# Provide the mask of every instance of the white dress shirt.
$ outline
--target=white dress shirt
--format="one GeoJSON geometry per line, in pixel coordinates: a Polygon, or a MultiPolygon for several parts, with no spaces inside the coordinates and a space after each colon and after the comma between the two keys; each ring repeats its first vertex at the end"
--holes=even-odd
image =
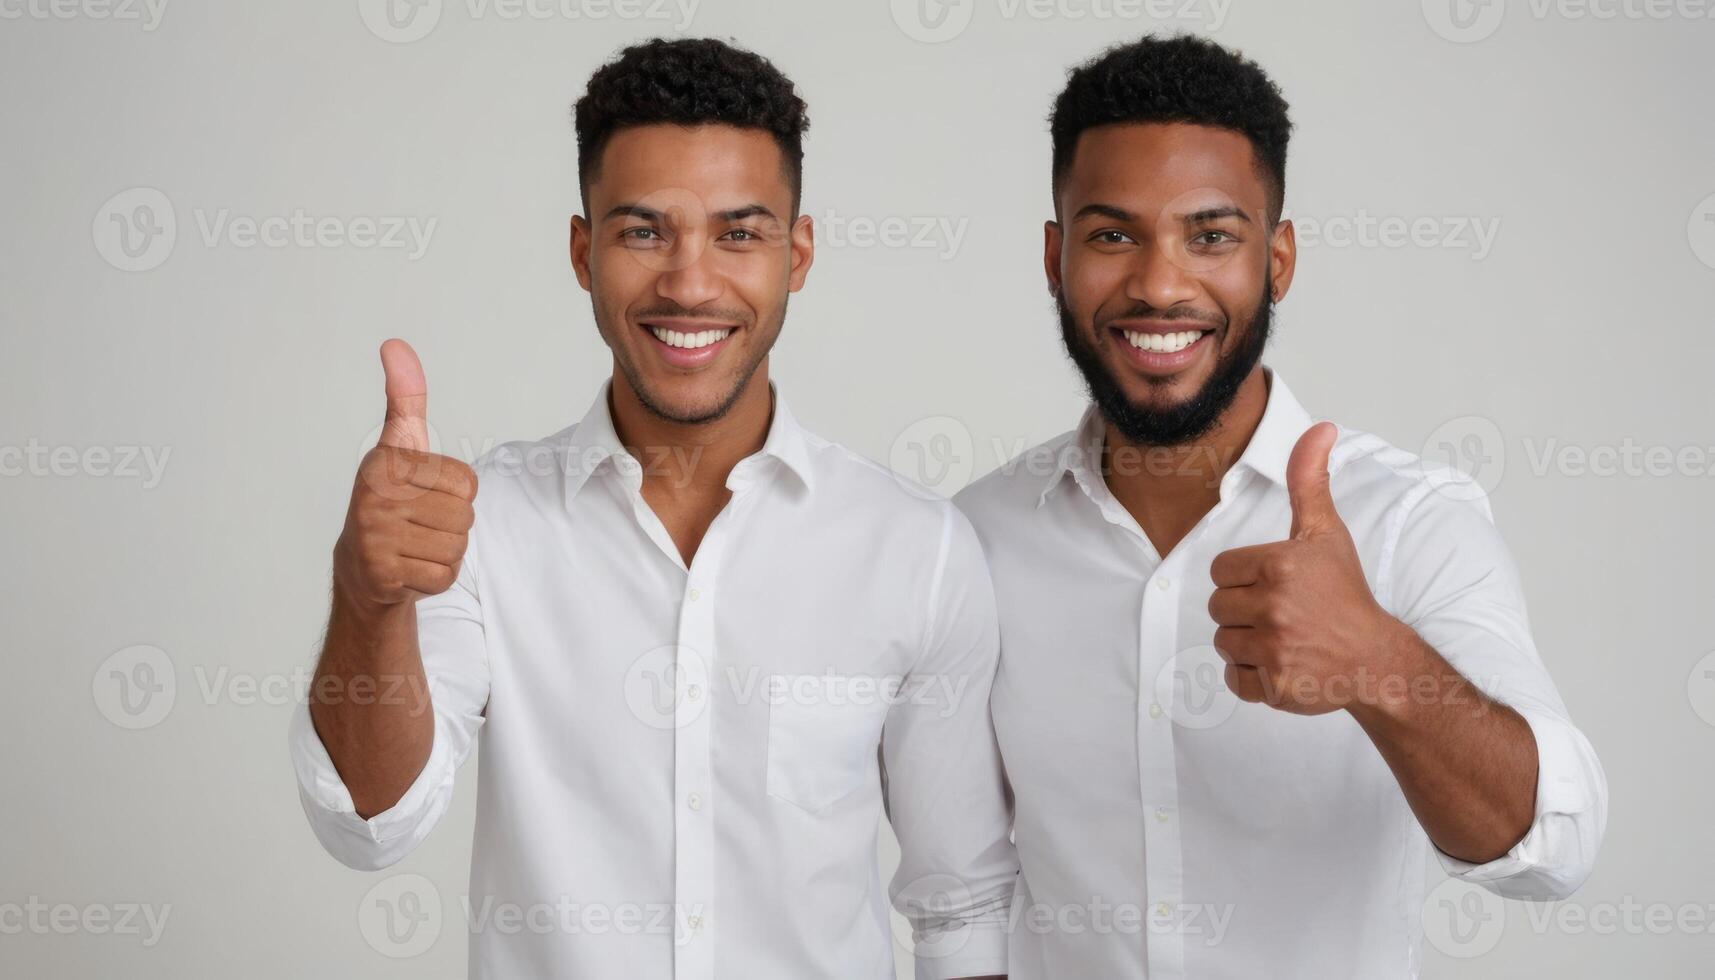
{"type": "Polygon", "coordinates": [[[393,865],[423,840],[447,808],[456,772],[481,728],[477,815],[467,918],[472,977],[586,980],[785,980],[894,977],[888,893],[917,929],[917,977],[937,979],[1006,972],[1005,916],[1016,878],[999,757],[988,708],[998,643],[993,591],[973,529],[955,506],[800,428],[778,398],[764,447],[730,472],[731,501],[711,524],[689,567],[639,490],[647,460],[628,455],[613,430],[605,387],[581,423],[540,442],[505,444],[478,464],[477,522],[455,587],[418,603],[420,645],[436,716],[432,753],[421,775],[391,810],[362,820],[302,707],[291,740],[303,804],[318,839],[343,864],[367,870],[393,865]],[[884,808],[901,845],[901,867],[884,891],[875,851],[884,808]]]}
{"type": "MultiPolygon", "coordinates": [[[[1013,907],[1011,974],[1013,978],[1397,978],[1417,975],[1431,844],[1377,749],[1347,711],[1305,717],[1238,700],[1223,684],[1223,662],[1212,646],[1210,562],[1225,549],[1286,539],[1291,519],[1284,475],[1289,453],[1313,421],[1274,374],[1266,410],[1253,439],[1219,484],[1220,502],[1163,558],[1110,492],[1097,464],[1104,425],[1092,408],[1076,430],[1029,451],[958,495],[986,547],[1001,614],[1002,656],[993,696],[995,722],[1016,805],[1015,837],[1023,872],[1013,907]]],[[[1532,643],[1518,577],[1479,488],[1368,435],[1343,428],[1330,462],[1332,492],[1378,601],[1492,697],[1520,712],[1535,736],[1540,762],[1533,826],[1509,854],[1477,867],[1436,852],[1448,872],[1510,897],[1563,898],[1589,873],[1607,819],[1605,778],[1589,743],[1574,727],[1532,643]]]]}

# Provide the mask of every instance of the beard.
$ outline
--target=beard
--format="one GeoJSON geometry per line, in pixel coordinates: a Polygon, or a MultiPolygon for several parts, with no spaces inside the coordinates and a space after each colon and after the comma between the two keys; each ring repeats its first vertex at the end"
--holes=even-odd
{"type": "MultiPolygon", "coordinates": [[[[1214,372],[1196,393],[1175,404],[1159,407],[1134,403],[1084,331],[1078,326],[1060,291],[1055,296],[1066,352],[1082,374],[1091,398],[1103,418],[1129,442],[1140,447],[1175,447],[1194,441],[1213,430],[1261,358],[1271,330],[1273,305],[1267,275],[1255,313],[1237,327],[1228,319],[1215,328],[1213,341],[1220,345],[1234,328],[1240,331],[1236,348],[1218,356],[1214,372]]],[[[1148,313],[1142,310],[1127,313],[1148,313]]]]}

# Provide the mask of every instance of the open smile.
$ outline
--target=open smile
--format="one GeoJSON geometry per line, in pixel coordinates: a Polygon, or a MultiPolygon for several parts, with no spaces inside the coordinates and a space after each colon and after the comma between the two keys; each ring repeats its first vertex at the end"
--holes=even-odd
{"type": "Polygon", "coordinates": [[[713,361],[739,327],[733,324],[698,320],[670,319],[656,319],[639,324],[652,339],[654,347],[664,360],[677,367],[696,367],[713,361]]]}
{"type": "Polygon", "coordinates": [[[1182,371],[1213,347],[1214,328],[1164,329],[1165,325],[1148,324],[1142,329],[1128,328],[1140,325],[1109,326],[1109,330],[1121,342],[1119,346],[1128,362],[1144,373],[1159,376],[1169,375],[1182,371]]]}

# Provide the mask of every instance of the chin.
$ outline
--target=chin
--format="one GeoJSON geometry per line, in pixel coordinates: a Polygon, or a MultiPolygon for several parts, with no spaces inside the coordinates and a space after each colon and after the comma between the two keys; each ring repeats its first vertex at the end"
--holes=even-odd
{"type": "Polygon", "coordinates": [[[1128,393],[1134,401],[1140,404],[1150,404],[1165,408],[1192,399],[1208,381],[1211,372],[1197,365],[1179,373],[1163,376],[1146,374],[1134,371],[1129,365],[1121,365],[1113,377],[1125,378],[1129,375],[1128,393]]]}
{"type": "Polygon", "coordinates": [[[694,379],[682,379],[659,381],[645,385],[640,393],[640,399],[649,410],[661,418],[677,423],[694,424],[712,421],[724,415],[734,400],[731,382],[714,383],[699,377],[694,379]]]}

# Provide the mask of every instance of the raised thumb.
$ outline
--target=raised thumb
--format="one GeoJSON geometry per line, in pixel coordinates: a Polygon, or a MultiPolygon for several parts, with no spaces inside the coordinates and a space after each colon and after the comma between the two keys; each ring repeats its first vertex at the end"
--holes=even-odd
{"type": "Polygon", "coordinates": [[[386,418],[378,444],[428,453],[430,446],[426,416],[427,404],[426,379],[418,357],[409,344],[399,339],[389,339],[381,345],[380,354],[385,376],[386,418]]]}
{"type": "Polygon", "coordinates": [[[1291,537],[1298,538],[1339,523],[1339,519],[1331,493],[1328,468],[1330,454],[1338,436],[1338,427],[1329,422],[1319,422],[1307,430],[1296,443],[1289,458],[1286,475],[1292,514],[1291,537]]]}

